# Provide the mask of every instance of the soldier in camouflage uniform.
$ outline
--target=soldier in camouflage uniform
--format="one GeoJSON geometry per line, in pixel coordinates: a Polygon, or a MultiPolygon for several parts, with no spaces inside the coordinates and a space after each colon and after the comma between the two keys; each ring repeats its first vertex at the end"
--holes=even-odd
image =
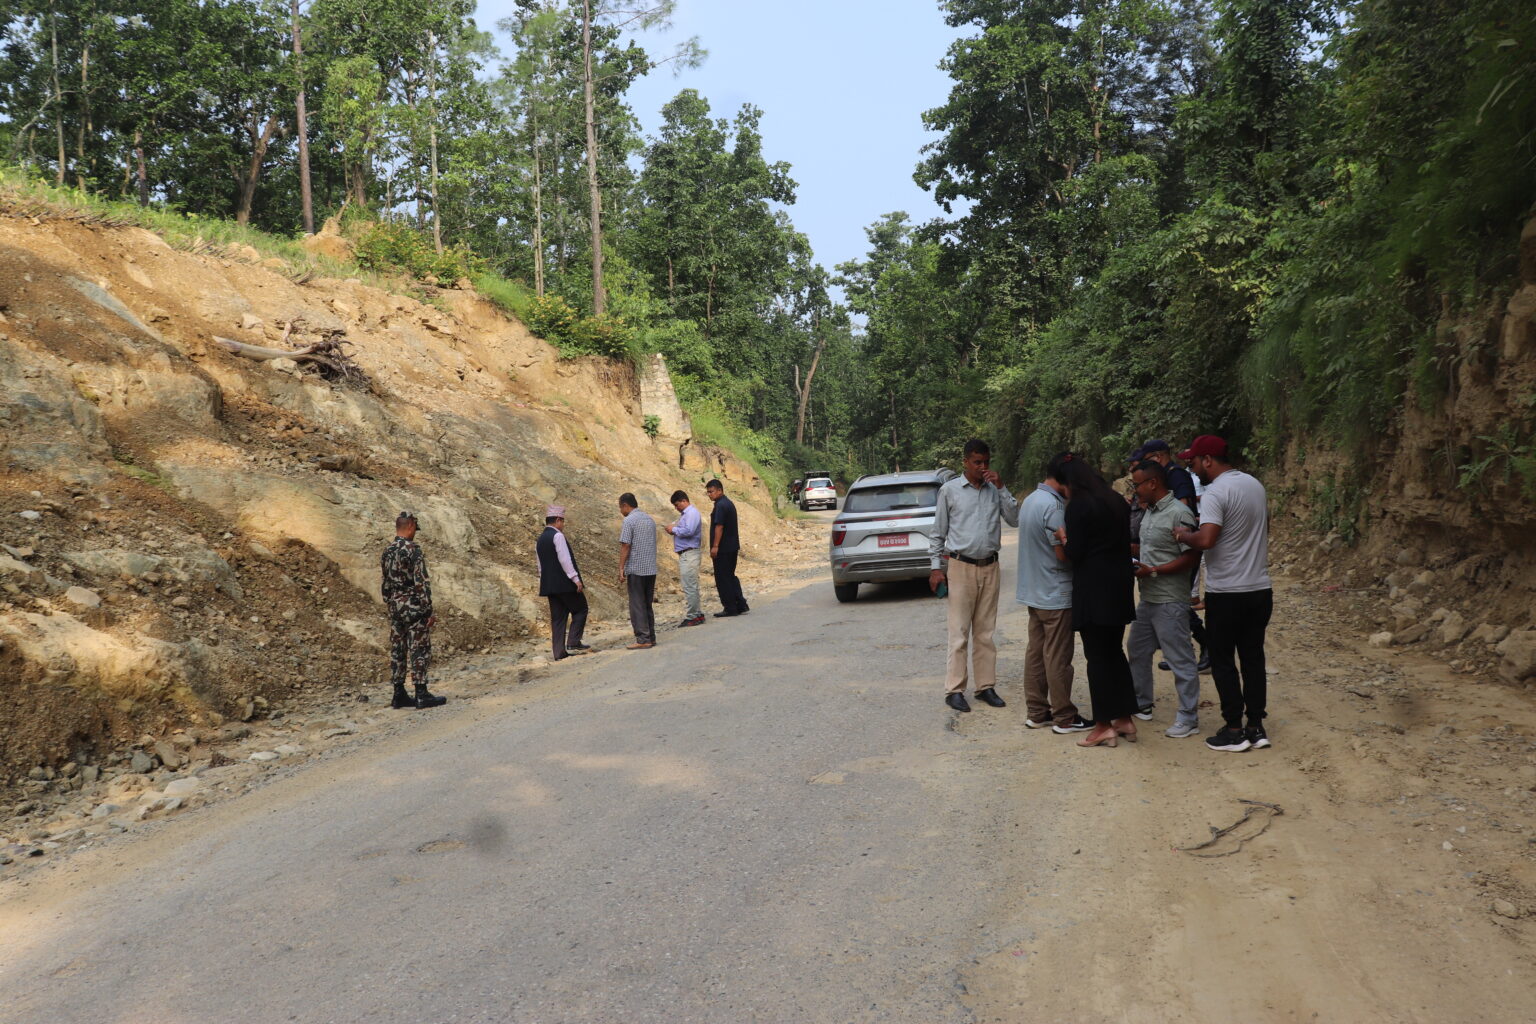
{"type": "Polygon", "coordinates": [[[402,511],[396,519],[396,537],[385,549],[381,557],[382,593],[390,621],[391,678],[393,685],[392,708],[432,708],[446,703],[446,698],[433,695],[428,691],[427,680],[431,657],[430,631],[435,622],[430,585],[424,555],[414,540],[418,525],[414,512],[402,511]],[[414,687],[414,697],[404,689],[408,662],[414,687]]]}

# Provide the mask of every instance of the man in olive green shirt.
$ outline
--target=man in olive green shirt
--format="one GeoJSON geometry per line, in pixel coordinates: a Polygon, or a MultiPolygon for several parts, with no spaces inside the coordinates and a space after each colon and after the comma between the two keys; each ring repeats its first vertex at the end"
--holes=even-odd
{"type": "Polygon", "coordinates": [[[1140,524],[1139,564],[1134,571],[1140,586],[1140,601],[1127,645],[1127,655],[1138,699],[1138,717],[1150,720],[1153,703],[1152,653],[1160,648],[1172,671],[1179,700],[1179,710],[1166,735],[1172,738],[1184,738],[1198,731],[1199,677],[1188,618],[1190,573],[1199,556],[1175,538],[1175,528],[1194,529],[1195,514],[1169,491],[1167,471],[1158,461],[1140,461],[1131,474],[1137,495],[1147,507],[1140,524]]]}

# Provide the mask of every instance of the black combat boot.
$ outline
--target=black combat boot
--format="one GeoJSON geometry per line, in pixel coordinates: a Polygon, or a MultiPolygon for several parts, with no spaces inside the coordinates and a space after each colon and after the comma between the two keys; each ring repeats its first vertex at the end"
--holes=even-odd
{"type": "Polygon", "coordinates": [[[426,709],[440,706],[446,703],[447,697],[432,695],[425,684],[415,684],[415,707],[419,709],[426,709]]]}
{"type": "Polygon", "coordinates": [[[416,699],[409,694],[402,683],[394,687],[391,707],[395,709],[413,709],[417,707],[416,699]]]}

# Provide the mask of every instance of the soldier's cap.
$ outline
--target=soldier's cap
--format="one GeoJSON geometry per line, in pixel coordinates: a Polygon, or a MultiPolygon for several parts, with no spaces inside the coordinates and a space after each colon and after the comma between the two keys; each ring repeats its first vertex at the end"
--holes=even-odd
{"type": "Polygon", "coordinates": [[[1142,446],[1141,451],[1147,454],[1163,451],[1171,451],[1171,446],[1166,440],[1160,439],[1153,439],[1145,442],[1142,446]]]}
{"type": "Polygon", "coordinates": [[[417,523],[417,517],[415,513],[411,511],[405,510],[399,513],[396,518],[396,525],[402,525],[406,522],[417,523]]]}

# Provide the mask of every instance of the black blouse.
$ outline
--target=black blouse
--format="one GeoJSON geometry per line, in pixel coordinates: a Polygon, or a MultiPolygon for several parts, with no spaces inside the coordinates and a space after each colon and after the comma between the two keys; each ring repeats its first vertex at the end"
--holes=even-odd
{"type": "Polygon", "coordinates": [[[1086,626],[1122,626],[1135,620],[1134,586],[1129,537],[1129,507],[1119,500],[1109,505],[1087,497],[1074,497],[1065,507],[1064,524],[1067,536],[1066,554],[1073,567],[1072,621],[1074,631],[1086,626]]]}

